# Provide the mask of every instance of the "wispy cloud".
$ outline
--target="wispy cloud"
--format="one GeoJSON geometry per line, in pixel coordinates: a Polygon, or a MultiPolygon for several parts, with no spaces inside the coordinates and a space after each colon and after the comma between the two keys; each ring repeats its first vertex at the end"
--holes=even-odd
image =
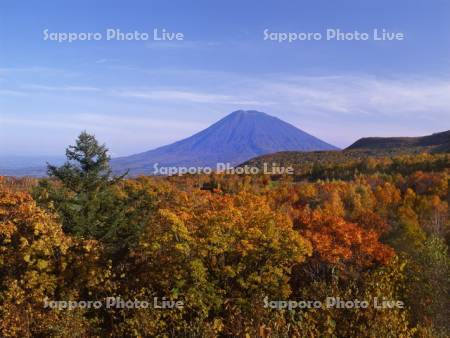
{"type": "Polygon", "coordinates": [[[53,86],[43,85],[33,84],[29,84],[21,86],[25,89],[28,89],[40,91],[52,91],[59,92],[57,91],[79,92],[96,92],[101,91],[101,89],[96,87],[88,86],[79,86],[71,85],[53,86]]]}
{"type": "MultiPolygon", "coordinates": [[[[156,86],[131,86],[127,87],[115,86],[97,86],[87,85],[80,81],[74,84],[57,85],[48,80],[44,83],[24,83],[12,88],[4,85],[0,89],[0,94],[14,96],[23,95],[38,91],[53,92],[66,95],[73,93],[95,93],[99,98],[119,100],[130,99],[156,101],[160,104],[186,104],[234,106],[241,108],[268,109],[275,107],[276,110],[286,109],[304,114],[309,114],[355,116],[378,116],[403,117],[411,114],[428,119],[435,119],[450,115],[450,79],[417,77],[396,77],[386,78],[367,75],[335,75],[319,76],[267,75],[253,78],[236,74],[200,71],[197,75],[194,71],[175,71],[168,71],[168,77],[174,85],[156,86]],[[183,82],[187,72],[193,79],[191,89],[178,83],[183,82]]],[[[34,67],[35,68],[11,69],[0,68],[0,73],[10,71],[28,71],[35,70],[44,71],[46,68],[34,67]]]]}
{"type": "Polygon", "coordinates": [[[0,67],[0,76],[23,74],[32,74],[34,75],[39,74],[49,76],[77,76],[81,74],[79,71],[75,71],[66,69],[49,67],[37,66],[28,66],[26,67],[0,67]]]}
{"type": "MultiPolygon", "coordinates": [[[[93,85],[80,78],[65,81],[63,86],[57,85],[60,80],[38,82],[33,79],[10,87],[8,82],[0,85],[0,94],[12,111],[25,113],[21,115],[9,114],[2,124],[13,126],[17,130],[34,125],[36,130],[47,128],[76,129],[93,129],[117,137],[109,140],[113,147],[121,147],[121,139],[126,138],[129,145],[136,149],[142,145],[160,145],[190,135],[230,112],[239,109],[256,109],[278,116],[315,135],[340,146],[346,146],[361,136],[374,135],[417,135],[450,128],[444,123],[450,120],[450,79],[443,78],[401,76],[381,77],[361,74],[353,75],[334,74],[314,76],[303,76],[288,74],[267,74],[256,77],[246,75],[200,70],[162,70],[118,69],[134,79],[135,70],[136,80],[127,79],[127,85],[121,82],[93,85]],[[44,106],[27,107],[20,98],[23,94],[35,99],[44,106]],[[68,104],[75,110],[89,113],[67,113],[68,104]],[[68,114],[50,114],[56,109],[68,114]]],[[[0,115],[7,115],[3,110],[0,115]]]]}
{"type": "Polygon", "coordinates": [[[186,49],[201,49],[215,47],[221,45],[221,43],[216,41],[152,41],[148,43],[147,42],[146,47],[152,49],[179,49],[177,48],[186,49]]]}
{"type": "Polygon", "coordinates": [[[33,114],[18,116],[11,114],[4,114],[0,115],[0,122],[5,125],[16,126],[24,126],[52,128],[67,128],[79,130],[85,129],[120,130],[126,128],[145,129],[147,130],[164,128],[173,132],[200,130],[205,124],[200,123],[187,120],[185,121],[170,119],[155,118],[151,116],[141,116],[123,115],[119,116],[115,115],[90,113],[80,113],[76,114],[72,113],[49,113],[37,120],[33,114]],[[67,121],[65,117],[71,115],[71,120],[67,121]]]}
{"type": "MultiPolygon", "coordinates": [[[[163,89],[142,88],[124,89],[114,92],[120,96],[131,98],[164,101],[188,102],[202,104],[211,103],[229,105],[249,106],[262,109],[273,108],[279,110],[284,108],[304,114],[337,115],[360,117],[369,116],[383,116],[400,118],[414,114],[415,118],[438,119],[444,116],[450,116],[450,79],[442,78],[416,77],[377,77],[369,75],[288,76],[282,75],[268,75],[257,78],[245,77],[234,74],[223,74],[215,72],[207,74],[203,71],[198,75],[212,83],[209,90],[188,90],[175,88],[163,89]]],[[[175,78],[177,74],[171,73],[171,77],[175,78]]]]}
{"type": "Polygon", "coordinates": [[[49,118],[48,116],[44,116],[43,118],[39,119],[34,118],[34,116],[8,116],[3,113],[0,117],[0,122],[3,126],[11,128],[25,127],[29,127],[49,129],[61,129],[68,130],[66,129],[77,130],[82,130],[86,127],[81,124],[74,121],[69,121],[62,119],[49,118]]]}
{"type": "Polygon", "coordinates": [[[235,104],[240,105],[252,104],[253,105],[257,104],[264,105],[270,104],[270,101],[247,99],[244,97],[204,92],[177,90],[150,90],[152,89],[142,90],[128,90],[116,91],[119,95],[124,97],[163,101],[181,101],[197,103],[235,104]]]}
{"type": "Polygon", "coordinates": [[[80,124],[95,126],[100,125],[112,129],[117,128],[133,128],[150,130],[153,129],[162,129],[171,130],[172,132],[187,131],[199,130],[206,125],[204,124],[187,120],[183,121],[178,119],[177,120],[168,118],[166,119],[156,118],[149,115],[147,116],[120,115],[99,114],[91,113],[83,113],[75,115],[77,120],[80,124]]]}
{"type": "Polygon", "coordinates": [[[450,116],[450,80],[426,78],[398,78],[390,79],[365,76],[330,76],[328,77],[306,77],[266,80],[260,84],[261,91],[259,95],[264,92],[267,99],[275,101],[281,105],[288,105],[301,111],[309,110],[332,114],[339,114],[359,116],[364,115],[381,115],[395,117],[403,117],[409,114],[425,114],[429,118],[437,118],[443,115],[450,116]]]}
{"type": "Polygon", "coordinates": [[[0,95],[5,96],[22,96],[27,95],[24,92],[15,90],[1,89],[0,90],[0,95]]]}

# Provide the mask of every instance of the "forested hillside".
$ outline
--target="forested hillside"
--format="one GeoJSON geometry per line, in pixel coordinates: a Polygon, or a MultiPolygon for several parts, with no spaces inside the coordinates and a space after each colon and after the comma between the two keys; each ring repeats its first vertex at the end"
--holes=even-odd
{"type": "Polygon", "coordinates": [[[111,174],[107,150],[90,135],[82,134],[75,145],[68,149],[69,162],[60,167],[49,167],[49,179],[0,177],[0,336],[5,337],[294,337],[448,337],[450,333],[450,260],[448,250],[450,239],[449,201],[450,159],[447,154],[415,154],[361,157],[333,152],[325,160],[312,153],[310,158],[296,163],[296,176],[244,175],[192,175],[128,179],[111,174]],[[147,300],[153,305],[154,298],[183,302],[182,308],[93,308],[55,309],[44,305],[50,301],[103,300],[107,297],[119,297],[125,300],[147,300]],[[326,306],[327,296],[346,301],[368,301],[368,306],[326,306]]]}

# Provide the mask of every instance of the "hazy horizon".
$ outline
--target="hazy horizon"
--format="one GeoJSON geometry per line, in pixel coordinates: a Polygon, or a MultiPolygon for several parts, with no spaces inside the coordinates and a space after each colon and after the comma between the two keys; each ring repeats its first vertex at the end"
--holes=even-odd
{"type": "MultiPolygon", "coordinates": [[[[47,159],[51,161],[57,161],[54,163],[58,164],[62,162],[65,158],[65,151],[57,153],[50,153],[48,154],[44,153],[22,154],[16,154],[0,153],[0,159],[3,160],[7,159],[12,161],[8,164],[2,163],[2,166],[9,166],[15,160],[26,160],[33,167],[33,160],[36,160],[36,165],[44,159],[47,159]]],[[[192,134],[188,134],[172,142],[156,145],[155,147],[146,149],[145,151],[156,149],[179,141],[189,137],[198,133],[209,127],[210,126],[206,126],[206,127],[193,132],[192,134]]],[[[385,136],[398,137],[414,137],[427,136],[424,134],[419,135],[367,135],[364,137],[381,137],[385,136]]],[[[341,146],[333,144],[339,148],[344,149],[346,148],[358,140],[356,139],[350,143],[344,146],[341,146]]],[[[134,153],[129,153],[127,154],[113,155],[112,158],[114,158],[136,154],[134,153]]],[[[75,138],[73,141],[66,145],[65,144],[65,148],[75,143],[75,138]]],[[[109,150],[109,153],[112,154],[111,150],[107,144],[105,144],[109,150]]],[[[432,133],[442,132],[447,130],[439,130],[432,133]]],[[[221,119],[229,115],[228,113],[219,119],[221,119]]],[[[104,143],[100,138],[99,140],[100,143],[104,143]]],[[[309,133],[307,130],[301,130],[309,133]]],[[[89,133],[91,131],[85,130],[89,133]]],[[[217,120],[212,123],[218,122],[217,120]]],[[[289,123],[289,121],[283,121],[289,123]]],[[[268,115],[275,116],[270,114],[268,115]]]]}

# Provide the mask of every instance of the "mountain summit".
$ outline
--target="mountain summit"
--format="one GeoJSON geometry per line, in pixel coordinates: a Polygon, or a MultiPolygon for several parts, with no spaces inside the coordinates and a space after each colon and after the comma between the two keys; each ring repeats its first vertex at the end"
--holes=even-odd
{"type": "Polygon", "coordinates": [[[153,174],[153,164],[158,163],[160,167],[172,167],[209,166],[214,168],[219,163],[228,163],[236,165],[256,156],[275,152],[291,150],[301,151],[336,150],[337,148],[277,118],[261,112],[240,110],[232,113],[205,129],[183,140],[145,152],[125,157],[113,159],[112,163],[114,170],[121,171],[129,169],[131,175],[144,174],[153,174]]]}

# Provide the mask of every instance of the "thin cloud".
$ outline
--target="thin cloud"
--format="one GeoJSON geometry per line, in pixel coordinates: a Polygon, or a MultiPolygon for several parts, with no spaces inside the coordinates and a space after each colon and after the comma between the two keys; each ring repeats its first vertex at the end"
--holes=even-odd
{"type": "MultiPolygon", "coordinates": [[[[126,89],[119,92],[120,96],[132,98],[165,101],[188,102],[202,104],[213,103],[265,109],[269,106],[305,114],[335,115],[352,116],[380,116],[404,118],[413,114],[417,117],[429,119],[437,119],[443,116],[450,116],[450,79],[400,77],[396,78],[384,78],[365,75],[344,75],[294,76],[268,75],[262,78],[251,78],[229,73],[225,75],[213,71],[207,78],[220,85],[220,91],[213,87],[207,91],[202,91],[171,89],[164,90],[154,89],[126,89]],[[228,80],[223,82],[222,75],[228,80]]],[[[176,72],[171,71],[171,77],[176,78],[176,72]]]]}
{"type": "Polygon", "coordinates": [[[319,111],[332,114],[357,115],[381,115],[393,117],[401,117],[413,113],[417,114],[422,112],[428,116],[438,117],[443,115],[450,116],[450,80],[434,79],[383,79],[364,76],[337,76],[333,77],[307,77],[286,81],[275,79],[261,83],[261,87],[269,100],[274,100],[281,105],[288,105],[301,111],[319,111]]]}
{"type": "Polygon", "coordinates": [[[153,41],[146,44],[146,47],[150,49],[175,49],[179,48],[186,49],[199,49],[216,47],[221,45],[221,43],[216,41],[188,41],[183,40],[179,41],[153,41]]]}
{"type": "Polygon", "coordinates": [[[78,92],[97,92],[101,90],[100,88],[88,86],[53,86],[41,85],[33,84],[29,84],[27,85],[23,85],[22,87],[26,89],[36,90],[41,91],[59,91],[78,92]]]}
{"type": "Polygon", "coordinates": [[[54,76],[78,76],[82,73],[78,72],[71,71],[73,70],[48,67],[34,66],[30,66],[28,67],[0,67],[0,75],[33,74],[33,75],[38,74],[49,76],[49,75],[54,76]]]}
{"type": "Polygon", "coordinates": [[[127,115],[117,116],[105,114],[83,113],[76,114],[72,113],[47,114],[37,119],[32,115],[22,116],[17,116],[13,114],[5,114],[0,116],[0,122],[4,125],[17,126],[41,127],[50,129],[65,128],[78,130],[87,129],[115,130],[117,131],[125,129],[134,130],[140,130],[165,129],[166,134],[168,129],[172,132],[190,132],[204,128],[205,124],[187,120],[185,121],[155,118],[149,115],[145,117],[133,116],[127,115]],[[66,116],[71,116],[71,120],[68,122],[66,116]]]}
{"type": "Polygon", "coordinates": [[[247,99],[229,95],[201,92],[174,90],[125,90],[123,91],[119,91],[119,95],[126,97],[163,101],[181,101],[197,103],[211,103],[226,104],[249,105],[262,104],[266,105],[271,103],[268,101],[247,99]]]}
{"type": "Polygon", "coordinates": [[[0,89],[0,95],[9,96],[23,96],[27,94],[23,92],[22,91],[12,90],[6,90],[0,89]]]}
{"type": "Polygon", "coordinates": [[[140,116],[120,115],[122,116],[115,115],[82,113],[77,115],[77,120],[81,123],[92,125],[94,126],[100,124],[107,127],[114,128],[120,127],[121,128],[127,128],[149,129],[153,128],[157,129],[164,128],[167,130],[176,131],[190,131],[200,129],[206,125],[188,120],[184,121],[167,119],[155,118],[149,115],[144,117],[140,116]]]}

